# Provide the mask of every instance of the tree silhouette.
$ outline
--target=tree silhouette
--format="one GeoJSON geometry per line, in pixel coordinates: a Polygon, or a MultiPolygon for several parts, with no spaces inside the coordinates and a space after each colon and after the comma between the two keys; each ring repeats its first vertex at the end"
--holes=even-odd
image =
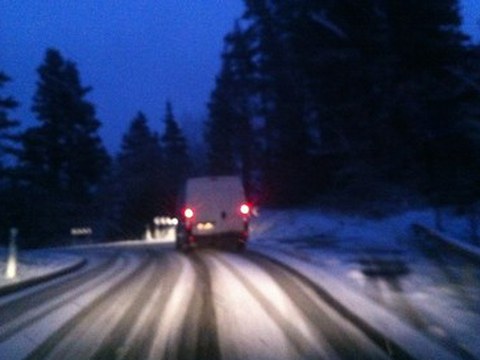
{"type": "MultiPolygon", "coordinates": [[[[6,171],[6,166],[3,161],[6,155],[10,155],[15,152],[14,146],[15,142],[15,136],[11,131],[19,126],[19,121],[10,119],[8,112],[16,108],[18,104],[12,96],[0,96],[0,184],[4,181],[7,174],[6,171]]],[[[11,80],[4,72],[0,72],[0,89],[2,89],[7,82],[11,80]]]]}
{"type": "Polygon", "coordinates": [[[222,68],[216,80],[216,86],[210,96],[210,100],[208,104],[209,116],[205,123],[205,130],[204,135],[208,150],[208,161],[209,173],[216,175],[238,173],[242,176],[248,192],[252,189],[253,175],[258,166],[256,159],[261,155],[252,123],[252,116],[254,112],[253,94],[255,83],[254,79],[255,73],[255,65],[252,60],[252,45],[250,41],[249,34],[243,31],[237,21],[233,31],[225,37],[225,45],[222,57],[222,68]],[[257,156],[253,155],[255,150],[257,156]]]}
{"type": "MultiPolygon", "coordinates": [[[[18,150],[16,147],[18,141],[13,131],[18,127],[19,122],[10,118],[9,112],[19,106],[12,96],[4,96],[3,93],[0,97],[0,239],[7,235],[9,227],[17,226],[18,201],[16,201],[12,182],[10,181],[13,176],[13,160],[12,155],[15,155],[18,150]]],[[[6,74],[0,71],[0,91],[10,79],[6,74]]]]}
{"type": "Polygon", "coordinates": [[[24,151],[20,158],[22,164],[26,169],[31,181],[44,187],[50,191],[62,192],[72,196],[76,199],[83,199],[89,196],[101,179],[108,164],[108,156],[98,133],[100,126],[100,121],[96,118],[94,105],[84,98],[92,88],[82,86],[76,65],[70,61],[65,60],[57,50],[49,49],[46,54],[44,63],[38,68],[39,80],[33,102],[32,110],[36,115],[39,125],[28,129],[23,136],[24,151]]]}
{"type": "Polygon", "coordinates": [[[164,153],[164,163],[165,187],[167,194],[167,200],[166,210],[168,215],[174,215],[176,210],[177,197],[180,189],[189,173],[190,162],[188,152],[186,140],[174,116],[171,103],[167,100],[164,120],[165,128],[161,140],[164,153]]]}
{"type": "MultiPolygon", "coordinates": [[[[308,200],[313,193],[344,192],[348,202],[351,194],[367,200],[380,194],[371,190],[378,187],[399,186],[415,191],[437,188],[435,182],[444,183],[440,175],[457,171],[458,161],[448,161],[448,146],[462,121],[461,88],[465,78],[465,37],[459,29],[460,20],[457,0],[399,1],[367,1],[360,3],[348,0],[330,1],[282,1],[246,0],[246,13],[226,39],[222,67],[209,103],[210,114],[205,128],[210,164],[221,171],[238,170],[241,163],[237,147],[243,140],[237,124],[251,124],[255,130],[253,137],[261,164],[258,168],[264,183],[262,193],[269,195],[271,201],[287,203],[308,200]]],[[[434,197],[438,199],[444,191],[439,187],[434,197]]]]}
{"type": "Polygon", "coordinates": [[[35,113],[38,125],[28,128],[21,136],[22,149],[19,153],[19,170],[27,187],[26,191],[31,199],[32,206],[36,211],[25,209],[25,226],[36,236],[41,236],[44,241],[51,241],[57,237],[65,238],[71,227],[83,223],[91,224],[97,221],[99,214],[92,209],[94,197],[101,182],[108,170],[109,158],[98,133],[100,122],[96,117],[94,105],[85,98],[91,89],[82,85],[76,65],[72,62],[64,59],[58,50],[47,49],[44,61],[37,70],[39,78],[31,109],[35,113]]]}
{"type": "Polygon", "coordinates": [[[129,129],[123,137],[120,152],[117,157],[114,173],[113,189],[114,202],[113,211],[113,220],[114,228],[111,235],[115,236],[139,238],[144,233],[146,224],[150,224],[154,217],[162,213],[165,207],[165,197],[163,167],[163,155],[158,136],[149,127],[145,115],[139,112],[131,122],[129,129]]]}

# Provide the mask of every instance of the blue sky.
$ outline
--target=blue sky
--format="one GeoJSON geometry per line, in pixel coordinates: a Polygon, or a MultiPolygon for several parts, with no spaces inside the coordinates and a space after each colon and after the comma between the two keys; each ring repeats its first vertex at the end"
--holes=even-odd
{"type": "MultiPolygon", "coordinates": [[[[67,58],[76,62],[84,85],[91,85],[94,89],[88,98],[96,105],[98,117],[103,124],[101,132],[108,149],[112,152],[116,151],[131,119],[140,109],[146,114],[153,128],[160,132],[164,130],[162,122],[166,99],[171,100],[175,114],[186,132],[201,137],[199,123],[206,117],[206,104],[219,68],[224,35],[231,30],[235,19],[241,16],[243,8],[243,0],[81,0],[30,0],[14,1],[0,0],[2,10],[0,28],[0,68],[15,80],[6,87],[5,92],[14,96],[23,105],[13,114],[28,125],[34,124],[33,116],[29,111],[37,77],[36,68],[42,63],[46,48],[55,47],[67,58]]],[[[480,0],[462,0],[464,5],[465,29],[479,41],[480,0]]]]}
{"type": "Polygon", "coordinates": [[[475,42],[480,42],[480,0],[461,0],[461,11],[463,18],[464,23],[463,26],[464,31],[470,35],[471,35],[475,42]]]}
{"type": "Polygon", "coordinates": [[[224,35],[232,29],[234,22],[243,12],[243,2],[239,0],[203,0],[199,1],[183,0],[104,0],[100,1],[94,0],[24,0],[20,1],[1,1],[2,6],[0,41],[0,68],[13,78],[5,91],[15,96],[23,105],[14,114],[28,124],[34,124],[29,111],[37,77],[36,68],[42,63],[46,48],[55,47],[67,58],[76,62],[84,85],[89,85],[94,88],[88,98],[96,105],[98,116],[103,123],[101,131],[109,150],[116,150],[130,121],[140,109],[145,112],[152,126],[159,131],[163,131],[163,118],[166,100],[170,99],[177,117],[189,131],[192,124],[200,122],[206,113],[206,103],[220,65],[220,57],[224,35]]]}

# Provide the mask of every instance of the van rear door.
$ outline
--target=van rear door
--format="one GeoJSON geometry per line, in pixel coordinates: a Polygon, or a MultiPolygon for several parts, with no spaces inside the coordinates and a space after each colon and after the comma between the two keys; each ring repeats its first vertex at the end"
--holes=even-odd
{"type": "Polygon", "coordinates": [[[247,214],[242,213],[242,205],[246,205],[243,187],[240,178],[231,176],[233,177],[207,177],[190,179],[187,183],[186,198],[186,206],[193,212],[192,221],[192,231],[193,235],[208,235],[230,233],[240,233],[245,231],[245,217],[247,214]]]}

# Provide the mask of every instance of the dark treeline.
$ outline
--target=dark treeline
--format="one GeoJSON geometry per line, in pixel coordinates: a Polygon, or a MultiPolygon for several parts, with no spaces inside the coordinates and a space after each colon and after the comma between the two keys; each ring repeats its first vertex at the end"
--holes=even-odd
{"type": "Polygon", "coordinates": [[[454,0],[367,0],[363,1],[341,0],[245,0],[246,11],[225,38],[222,65],[208,103],[208,117],[204,123],[205,154],[204,165],[196,153],[194,164],[188,153],[188,143],[167,100],[162,120],[163,132],[158,134],[141,111],[133,117],[117,155],[108,154],[99,135],[101,121],[96,117],[95,106],[86,98],[91,88],[83,85],[76,65],[54,49],[47,50],[44,61],[37,69],[38,79],[31,110],[37,120],[35,125],[23,130],[11,114],[18,105],[13,96],[3,94],[5,85],[12,79],[0,71],[0,233],[0,239],[6,239],[10,227],[17,227],[26,246],[39,246],[69,242],[72,227],[91,227],[97,240],[138,238],[156,215],[175,215],[176,199],[184,179],[193,173],[200,174],[241,174],[253,202],[265,205],[294,205],[312,203],[351,209],[374,209],[376,205],[397,207],[404,203],[421,202],[435,206],[452,205],[475,216],[478,212],[480,173],[480,47],[473,44],[460,30],[459,3],[454,0]]]}
{"type": "Polygon", "coordinates": [[[171,103],[167,101],[164,119],[164,132],[161,136],[150,129],[145,115],[138,113],[131,123],[129,129],[122,139],[121,149],[116,159],[112,175],[104,195],[108,197],[103,203],[115,205],[108,212],[107,218],[108,224],[116,226],[108,234],[115,239],[137,238],[145,232],[145,226],[151,223],[154,217],[162,215],[175,216],[177,197],[185,179],[189,174],[189,160],[186,141],[174,117],[171,103]]]}
{"type": "MultiPolygon", "coordinates": [[[[36,119],[36,125],[20,132],[19,121],[10,119],[9,112],[18,105],[12,96],[2,96],[0,102],[0,237],[5,239],[10,228],[19,227],[21,239],[25,246],[39,246],[60,244],[72,241],[71,230],[90,228],[96,240],[138,238],[145,232],[145,226],[152,222],[153,218],[160,215],[174,215],[175,199],[180,185],[188,174],[189,164],[186,141],[175,119],[171,103],[167,102],[164,117],[164,132],[160,135],[151,129],[145,116],[140,112],[133,118],[123,138],[119,153],[112,157],[107,152],[98,133],[101,124],[95,113],[95,106],[85,98],[91,89],[82,85],[76,64],[63,58],[58,50],[48,49],[44,61],[37,69],[38,77],[36,92],[33,99],[32,111],[36,119]]],[[[0,73],[0,87],[10,80],[8,76],[0,73]]]]}
{"type": "Polygon", "coordinates": [[[318,199],[348,206],[370,203],[376,199],[393,200],[421,198],[435,205],[452,204],[471,207],[479,200],[480,51],[460,30],[459,3],[454,0],[367,0],[363,1],[337,0],[300,1],[296,0],[246,0],[246,12],[225,39],[222,67],[209,103],[210,116],[206,123],[206,137],[210,170],[217,173],[236,171],[243,174],[253,196],[265,202],[286,205],[318,199]]]}

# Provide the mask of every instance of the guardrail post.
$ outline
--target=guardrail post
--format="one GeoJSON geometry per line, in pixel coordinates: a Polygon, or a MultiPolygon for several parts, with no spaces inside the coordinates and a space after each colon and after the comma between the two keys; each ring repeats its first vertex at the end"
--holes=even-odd
{"type": "Polygon", "coordinates": [[[11,228],[10,231],[10,237],[7,262],[6,266],[5,275],[6,279],[12,279],[16,277],[17,275],[17,251],[16,238],[18,234],[18,230],[15,228],[11,228]]]}

